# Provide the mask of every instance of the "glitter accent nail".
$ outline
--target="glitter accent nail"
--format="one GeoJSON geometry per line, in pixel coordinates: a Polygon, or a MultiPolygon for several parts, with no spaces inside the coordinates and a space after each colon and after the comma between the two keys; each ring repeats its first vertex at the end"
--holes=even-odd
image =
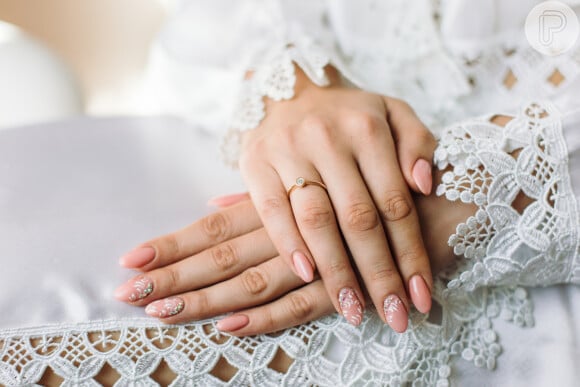
{"type": "Polygon", "coordinates": [[[132,302],[143,299],[153,292],[153,282],[149,278],[145,277],[140,277],[133,282],[133,290],[127,299],[132,302]]]}
{"type": "Polygon", "coordinates": [[[400,298],[396,295],[392,294],[385,298],[383,306],[386,321],[395,331],[401,333],[405,331],[407,327],[408,323],[408,317],[406,309],[400,298]]]}
{"type": "Polygon", "coordinates": [[[184,307],[184,302],[181,298],[177,297],[172,297],[163,300],[159,300],[152,303],[147,306],[145,310],[147,314],[153,317],[164,318],[168,317],[173,316],[183,311],[184,307]]]}
{"type": "Polygon", "coordinates": [[[339,303],[341,310],[342,314],[347,321],[354,326],[358,326],[362,321],[362,306],[356,294],[352,288],[345,287],[339,291],[339,303]]]}

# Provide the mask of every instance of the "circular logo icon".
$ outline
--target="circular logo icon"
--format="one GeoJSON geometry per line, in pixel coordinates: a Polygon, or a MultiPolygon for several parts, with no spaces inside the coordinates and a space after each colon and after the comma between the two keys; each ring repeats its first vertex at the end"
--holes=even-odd
{"type": "Polygon", "coordinates": [[[560,55],[573,47],[577,39],[580,32],[580,24],[578,18],[573,10],[567,5],[558,1],[546,1],[537,5],[531,10],[526,19],[525,26],[525,33],[528,41],[531,46],[542,54],[552,56],[560,55]]]}

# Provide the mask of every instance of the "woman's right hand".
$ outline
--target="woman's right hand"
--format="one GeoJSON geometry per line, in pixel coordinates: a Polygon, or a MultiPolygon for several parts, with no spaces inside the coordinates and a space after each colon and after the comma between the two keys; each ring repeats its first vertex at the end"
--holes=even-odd
{"type": "Polygon", "coordinates": [[[431,163],[436,140],[404,101],[344,86],[332,68],[326,69],[333,83],[327,87],[317,87],[296,67],[296,96],[289,100],[276,101],[266,98],[267,114],[258,127],[245,133],[243,138],[240,168],[251,197],[265,229],[283,260],[306,282],[312,281],[315,270],[320,275],[336,310],[355,326],[360,323],[365,303],[361,284],[367,290],[371,301],[381,313],[381,318],[400,332],[406,329],[408,312],[412,302],[420,312],[427,313],[431,306],[432,277],[428,256],[421,237],[420,226],[409,188],[429,195],[432,186],[431,163]],[[394,310],[400,311],[398,319],[392,316],[394,310]]]}

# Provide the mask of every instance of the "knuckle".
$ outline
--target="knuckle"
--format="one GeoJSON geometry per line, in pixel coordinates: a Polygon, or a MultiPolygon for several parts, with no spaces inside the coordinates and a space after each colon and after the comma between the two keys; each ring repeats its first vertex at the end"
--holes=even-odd
{"type": "Polygon", "coordinates": [[[281,196],[272,196],[266,198],[261,201],[260,205],[261,211],[264,217],[269,218],[274,216],[278,216],[285,203],[286,198],[281,196]]]}
{"type": "Polygon", "coordinates": [[[308,203],[301,212],[297,216],[298,223],[309,229],[321,229],[327,227],[332,224],[333,219],[332,212],[330,208],[319,203],[308,203]]]}
{"type": "Polygon", "coordinates": [[[320,267],[320,270],[324,271],[325,276],[342,276],[350,270],[350,265],[346,260],[339,259],[331,261],[327,266],[320,267]]]}
{"type": "Polygon", "coordinates": [[[260,319],[261,323],[257,328],[260,332],[268,332],[276,330],[278,327],[271,307],[267,306],[267,307],[263,308],[262,313],[260,313],[261,317],[260,319]]]}
{"type": "Polygon", "coordinates": [[[169,234],[159,241],[158,246],[162,248],[160,248],[160,253],[166,257],[175,257],[179,256],[180,249],[180,245],[177,238],[174,234],[169,234]]]}
{"type": "Polygon", "coordinates": [[[370,276],[371,281],[376,282],[390,282],[399,275],[398,271],[393,267],[391,267],[381,264],[376,267],[371,271],[370,276]]]}
{"type": "Polygon", "coordinates": [[[211,250],[211,256],[213,261],[215,265],[218,270],[225,271],[230,269],[235,266],[238,262],[238,258],[236,252],[230,243],[218,246],[211,250]]]}
{"type": "Polygon", "coordinates": [[[230,225],[228,220],[226,216],[219,212],[210,215],[202,219],[202,230],[211,240],[216,241],[221,241],[227,239],[230,233],[230,225]]]}
{"type": "Polygon", "coordinates": [[[413,246],[399,252],[397,252],[396,257],[397,262],[402,263],[411,263],[415,262],[420,261],[423,255],[422,253],[422,249],[421,249],[417,246],[413,246]]]}
{"type": "Polygon", "coordinates": [[[327,121],[320,117],[316,116],[309,116],[303,119],[301,124],[301,128],[303,132],[315,137],[321,145],[332,145],[334,137],[334,132],[332,127],[327,121]]]}
{"type": "Polygon", "coordinates": [[[192,306],[194,306],[198,316],[205,316],[210,315],[212,310],[206,290],[198,290],[195,294],[194,302],[191,303],[192,306]]]}
{"type": "Polygon", "coordinates": [[[289,310],[294,319],[301,321],[308,318],[313,312],[314,307],[311,301],[305,296],[301,294],[292,294],[289,298],[288,304],[289,310]]]}
{"type": "Polygon", "coordinates": [[[250,268],[243,273],[241,278],[244,289],[248,294],[253,295],[257,295],[263,292],[267,287],[267,282],[264,273],[260,269],[256,268],[250,268]]]}
{"type": "Polygon", "coordinates": [[[396,191],[392,191],[387,194],[384,204],[382,208],[382,212],[384,217],[387,221],[395,221],[400,220],[408,216],[411,212],[411,206],[407,197],[403,192],[398,190],[396,191]]]}
{"type": "Polygon", "coordinates": [[[178,289],[180,282],[180,272],[177,270],[169,268],[168,272],[169,284],[169,288],[173,290],[178,289]]]}
{"type": "Polygon", "coordinates": [[[379,225],[379,221],[377,213],[374,207],[367,203],[355,203],[349,207],[346,217],[346,226],[348,230],[360,232],[363,231],[367,231],[371,230],[375,228],[379,225]]]}
{"type": "Polygon", "coordinates": [[[352,122],[353,128],[357,133],[361,134],[361,133],[368,137],[373,137],[377,135],[382,127],[381,122],[379,118],[371,114],[365,113],[358,113],[354,118],[352,122]]]}

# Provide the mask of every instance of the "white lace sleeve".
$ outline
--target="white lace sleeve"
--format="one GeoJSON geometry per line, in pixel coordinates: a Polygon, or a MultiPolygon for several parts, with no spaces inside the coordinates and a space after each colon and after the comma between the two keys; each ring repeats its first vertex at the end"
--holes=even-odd
{"type": "Polygon", "coordinates": [[[297,35],[262,54],[256,56],[261,59],[251,68],[252,76],[243,81],[240,94],[226,135],[222,144],[222,154],[226,163],[233,167],[237,165],[239,156],[241,136],[244,131],[257,127],[265,116],[264,96],[276,101],[291,99],[294,95],[294,89],[296,80],[295,71],[295,65],[301,68],[311,81],[319,86],[327,86],[329,82],[324,69],[331,61],[326,49],[306,35],[297,35]]]}
{"type": "Polygon", "coordinates": [[[293,99],[296,78],[295,73],[295,66],[299,67],[313,83],[319,86],[326,86],[330,83],[325,71],[326,66],[331,65],[342,70],[347,71],[335,48],[333,35],[326,24],[326,8],[324,2],[302,2],[298,5],[280,1],[276,10],[278,14],[270,14],[272,19],[282,31],[277,39],[267,46],[260,44],[260,48],[252,52],[248,69],[252,74],[243,81],[227,133],[222,144],[222,154],[226,163],[233,167],[237,166],[239,156],[241,136],[244,131],[257,127],[265,116],[264,96],[276,101],[293,99]]]}
{"type": "Polygon", "coordinates": [[[527,105],[504,127],[493,124],[486,118],[464,122],[446,129],[442,134],[438,148],[435,153],[435,161],[440,170],[447,170],[442,177],[442,182],[437,188],[437,195],[444,195],[448,200],[474,204],[479,210],[458,226],[448,242],[455,254],[466,258],[458,260],[457,276],[448,283],[449,288],[465,287],[468,291],[483,285],[502,285],[545,286],[557,283],[580,283],[579,230],[578,206],[571,184],[568,169],[568,154],[562,131],[562,115],[550,102],[535,102],[527,105]],[[525,196],[531,203],[519,213],[512,205],[517,196],[525,196]]]}

